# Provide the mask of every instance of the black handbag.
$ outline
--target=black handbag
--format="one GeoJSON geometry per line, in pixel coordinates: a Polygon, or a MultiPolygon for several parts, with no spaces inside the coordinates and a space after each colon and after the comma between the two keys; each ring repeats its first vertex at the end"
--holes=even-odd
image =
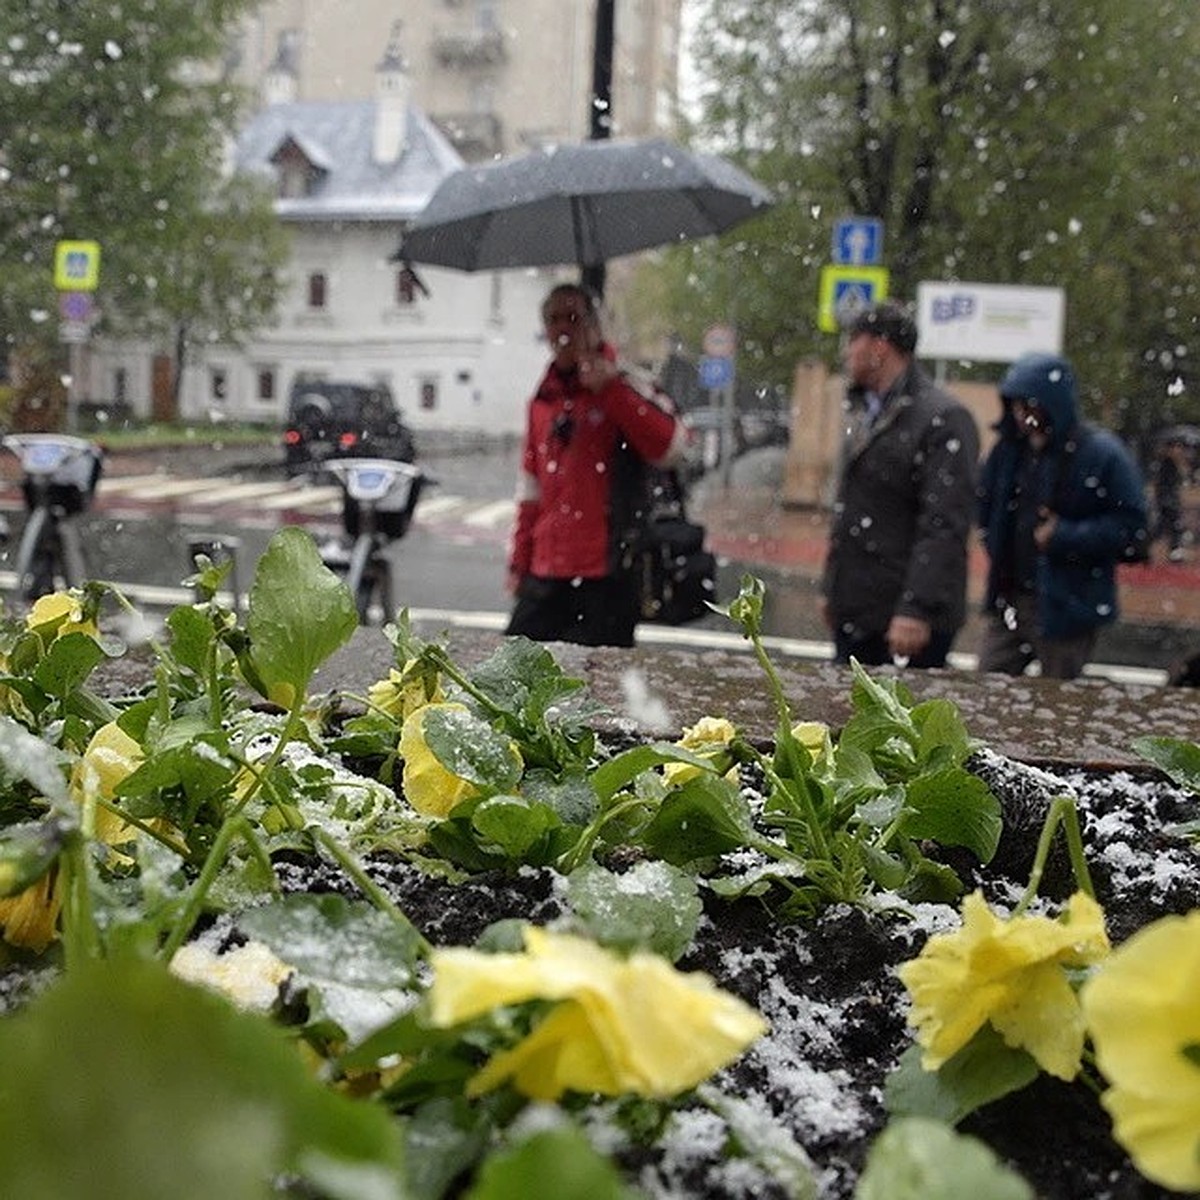
{"type": "Polygon", "coordinates": [[[705,528],[682,517],[666,517],[648,522],[641,532],[632,564],[636,580],[641,621],[678,625],[703,617],[710,611],[708,603],[716,600],[716,561],[714,556],[703,548],[705,528]]]}

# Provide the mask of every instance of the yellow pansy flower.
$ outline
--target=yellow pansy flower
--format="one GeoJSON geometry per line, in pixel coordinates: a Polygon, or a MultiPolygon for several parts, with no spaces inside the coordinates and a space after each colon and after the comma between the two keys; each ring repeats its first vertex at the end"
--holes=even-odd
{"type": "Polygon", "coordinates": [[[39,597],[26,615],[26,629],[54,638],[70,632],[82,632],[94,638],[99,637],[99,630],[93,621],[85,619],[80,599],[68,592],[56,592],[39,597]]]}
{"type": "Polygon", "coordinates": [[[899,974],[913,1001],[909,1020],[924,1051],[922,1062],[926,1070],[935,1071],[969,1042],[989,1022],[1010,1046],[1026,1049],[1046,1072],[1068,1081],[1078,1074],[1085,1030],[1077,996],[1063,968],[1097,963],[1110,949],[1100,905],[1081,892],[1071,896],[1063,921],[1039,916],[1016,916],[1006,920],[993,914],[978,891],[963,899],[963,925],[957,932],[931,937],[918,958],[901,966],[899,974]]]}
{"type": "MultiPolygon", "coordinates": [[[[736,736],[736,728],[728,719],[704,716],[696,724],[685,728],[682,736],[674,745],[712,760],[726,751],[736,736]]],[[[701,768],[685,763],[665,763],[662,768],[663,780],[670,787],[677,787],[700,774],[701,768]]],[[[727,773],[726,777],[736,783],[738,776],[735,764],[727,773]]]]}
{"type": "Polygon", "coordinates": [[[374,682],[368,690],[368,699],[373,706],[402,723],[419,708],[430,703],[443,703],[445,698],[440,682],[435,679],[431,690],[427,684],[427,678],[423,673],[413,669],[413,662],[400,669],[390,668],[387,679],[374,682]]]}
{"type": "Polygon", "coordinates": [[[643,952],[624,959],[584,938],[532,927],[526,930],[524,954],[487,954],[464,948],[436,949],[430,958],[435,978],[429,996],[432,1022],[445,1027],[475,1018],[495,1008],[536,999],[560,1001],[518,1045],[493,1057],[468,1084],[468,1094],[478,1095],[498,1087],[511,1078],[518,1091],[534,1099],[552,1101],[566,1091],[615,1095],[630,1093],[665,1099],[693,1087],[730,1062],[767,1030],[764,1019],[741,1000],[720,990],[705,974],[681,974],[661,957],[643,952]]]}
{"type": "MultiPolygon", "coordinates": [[[[96,731],[72,773],[69,793],[81,804],[88,795],[95,795],[112,802],[116,787],[141,763],[143,756],[141,746],[114,723],[108,723],[96,731]]],[[[40,952],[56,937],[56,926],[61,904],[57,871],[53,869],[16,896],[0,901],[0,921],[5,941],[40,952]]],[[[115,847],[136,838],[136,829],[108,810],[96,807],[94,836],[99,841],[115,847]]]]}
{"type": "Polygon", "coordinates": [[[403,761],[402,786],[405,797],[416,810],[426,816],[445,818],[457,804],[477,791],[473,783],[456,775],[441,764],[425,741],[424,722],[429,713],[435,711],[465,710],[465,706],[456,702],[423,705],[407,718],[402,727],[398,750],[403,761]]]}
{"type": "Polygon", "coordinates": [[[1144,1175],[1167,1188],[1189,1192],[1200,1190],[1200,909],[1183,916],[1165,917],[1139,931],[1122,944],[1082,988],[1081,999],[1085,1020],[1094,1045],[1098,1067],[1111,1085],[1101,1098],[1114,1121],[1114,1136],[1144,1175]]]}

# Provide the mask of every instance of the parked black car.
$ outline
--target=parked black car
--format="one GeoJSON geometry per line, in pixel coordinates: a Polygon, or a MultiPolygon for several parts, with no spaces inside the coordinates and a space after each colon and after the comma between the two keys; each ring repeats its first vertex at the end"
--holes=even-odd
{"type": "Polygon", "coordinates": [[[290,475],[307,470],[332,457],[361,456],[412,462],[415,458],[415,446],[412,434],[387,387],[328,381],[304,381],[294,384],[289,399],[283,441],[286,468],[290,475]]]}

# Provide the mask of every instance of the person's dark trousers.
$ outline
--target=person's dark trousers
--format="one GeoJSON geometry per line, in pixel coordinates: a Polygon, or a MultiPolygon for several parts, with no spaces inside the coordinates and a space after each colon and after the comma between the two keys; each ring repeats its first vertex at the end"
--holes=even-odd
{"type": "Polygon", "coordinates": [[[848,664],[852,656],[863,666],[902,665],[913,668],[940,668],[946,666],[946,660],[954,639],[954,633],[934,630],[924,650],[903,664],[897,663],[888,647],[885,633],[852,635],[840,630],[835,636],[835,663],[848,664]]]}
{"type": "Polygon", "coordinates": [[[521,581],[506,633],[513,636],[524,636],[536,641],[558,641],[585,645],[633,647],[637,613],[637,600],[633,577],[627,573],[596,579],[556,579],[528,576],[521,581]]]}

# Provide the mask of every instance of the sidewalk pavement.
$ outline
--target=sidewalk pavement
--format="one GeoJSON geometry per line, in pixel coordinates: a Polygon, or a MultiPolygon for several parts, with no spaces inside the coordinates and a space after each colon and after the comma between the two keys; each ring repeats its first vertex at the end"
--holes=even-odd
{"type": "MultiPolygon", "coordinates": [[[[829,513],[821,509],[785,507],[781,502],[782,452],[760,451],[735,460],[727,488],[717,472],[704,477],[693,487],[691,507],[694,518],[706,526],[708,547],[720,557],[755,568],[785,573],[789,580],[815,591],[825,558],[829,513]]],[[[1155,546],[1153,562],[1118,568],[1121,624],[1143,628],[1140,632],[1149,636],[1154,630],[1173,631],[1185,641],[1190,634],[1200,647],[1200,550],[1189,550],[1189,560],[1177,563],[1165,561],[1162,546],[1155,546]]],[[[974,545],[970,560],[969,594],[977,614],[986,579],[987,559],[981,547],[974,545]]],[[[978,632],[967,629],[959,640],[968,649],[978,632]]]]}

